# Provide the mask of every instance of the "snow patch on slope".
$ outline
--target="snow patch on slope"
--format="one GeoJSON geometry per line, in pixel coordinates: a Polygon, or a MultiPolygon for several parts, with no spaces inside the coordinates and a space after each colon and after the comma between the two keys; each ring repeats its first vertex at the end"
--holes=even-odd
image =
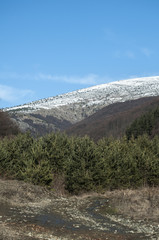
{"type": "Polygon", "coordinates": [[[149,77],[130,79],[117,81],[105,84],[103,84],[83,89],[57,96],[39,100],[26,104],[10,108],[6,108],[5,111],[18,111],[28,113],[43,109],[49,110],[55,108],[72,104],[81,104],[83,107],[88,106],[97,105],[102,106],[106,106],[112,103],[135,99],[143,97],[151,96],[155,96],[159,95],[159,75],[154,77],[149,77]]]}

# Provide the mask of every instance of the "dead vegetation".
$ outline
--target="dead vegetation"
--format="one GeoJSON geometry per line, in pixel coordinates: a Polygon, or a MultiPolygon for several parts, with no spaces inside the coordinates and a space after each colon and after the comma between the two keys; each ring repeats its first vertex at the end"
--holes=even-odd
{"type": "MultiPolygon", "coordinates": [[[[78,197],[73,196],[72,198],[82,199],[99,197],[103,197],[107,198],[111,201],[111,205],[115,210],[118,213],[130,218],[139,219],[143,219],[159,221],[159,187],[149,188],[151,187],[143,187],[145,188],[133,189],[108,191],[103,194],[91,193],[79,195],[78,197]]],[[[55,191],[51,191],[44,187],[33,185],[22,181],[12,180],[4,180],[0,179],[0,202],[6,202],[13,205],[20,205],[32,203],[38,203],[38,204],[51,201],[51,199],[62,196],[67,198],[64,191],[59,191],[59,189],[63,183],[61,179],[61,185],[56,187],[55,191]]]]}
{"type": "Polygon", "coordinates": [[[96,240],[99,239],[103,240],[107,239],[112,240],[118,239],[123,240],[134,240],[139,239],[150,240],[158,240],[159,218],[159,188],[144,188],[136,190],[124,190],[108,191],[103,194],[92,193],[69,197],[59,192],[59,186],[57,186],[57,194],[43,187],[37,186],[20,181],[12,180],[4,180],[0,179],[0,240],[21,240],[19,239],[32,240],[45,239],[49,240],[74,239],[72,240],[83,239],[92,239],[96,240]],[[52,226],[52,228],[48,226],[49,222],[43,225],[35,221],[40,214],[51,216],[50,220],[53,221],[52,215],[55,215],[55,220],[58,215],[57,221],[65,224],[58,226],[52,226]],[[113,226],[113,232],[102,231],[107,228],[111,228],[111,219],[118,224],[121,224],[121,229],[125,228],[124,233],[116,232],[113,226]],[[103,202],[105,207],[106,212],[102,212],[107,218],[95,218],[94,213],[98,213],[101,204],[97,206],[93,204],[97,202],[95,201],[103,202]],[[109,215],[118,215],[118,213],[123,220],[119,223],[118,218],[114,219],[110,218],[110,225],[104,220],[107,219],[109,223],[109,215]],[[96,206],[90,211],[93,211],[93,216],[86,210],[92,206],[96,206]],[[131,231],[126,231],[127,227],[133,227],[131,231]],[[127,221],[127,219],[133,219],[133,221],[127,221]],[[64,226],[68,224],[69,228],[64,226]],[[7,211],[5,215],[5,207],[7,211]],[[152,227],[149,229],[150,223],[152,227]]]}
{"type": "Polygon", "coordinates": [[[129,217],[135,219],[141,219],[158,221],[159,223],[159,188],[155,187],[155,188],[144,187],[136,190],[130,190],[132,189],[124,190],[118,190],[107,192],[106,191],[105,196],[110,199],[111,199],[111,205],[116,209],[118,213],[124,215],[125,217],[129,217]]]}
{"type": "Polygon", "coordinates": [[[0,203],[5,203],[17,206],[21,206],[29,204],[35,204],[37,203],[42,205],[43,204],[46,202],[49,202],[51,198],[55,197],[55,195],[51,190],[50,192],[47,188],[31,184],[23,182],[23,181],[12,180],[8,180],[0,179],[0,203]]]}

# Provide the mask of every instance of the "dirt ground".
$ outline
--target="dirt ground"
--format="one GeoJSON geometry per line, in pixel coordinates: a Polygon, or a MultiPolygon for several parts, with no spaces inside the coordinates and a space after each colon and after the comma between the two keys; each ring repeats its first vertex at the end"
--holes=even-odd
{"type": "Polygon", "coordinates": [[[93,193],[80,195],[81,196],[59,196],[54,192],[42,187],[33,185],[19,181],[11,180],[6,180],[0,179],[0,240],[62,240],[77,240],[75,239],[90,240],[137,240],[144,239],[159,240],[159,188],[144,188],[136,190],[126,190],[107,192],[101,195],[93,193]]]}

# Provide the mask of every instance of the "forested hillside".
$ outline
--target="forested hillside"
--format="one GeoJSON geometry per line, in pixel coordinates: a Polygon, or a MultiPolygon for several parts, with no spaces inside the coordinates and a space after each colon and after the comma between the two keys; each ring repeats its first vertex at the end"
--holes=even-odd
{"type": "Polygon", "coordinates": [[[159,107],[157,107],[153,109],[148,111],[148,112],[142,115],[134,121],[126,131],[126,135],[129,140],[132,136],[136,138],[141,135],[146,134],[150,136],[150,137],[154,137],[154,136],[159,134],[159,107]]]}
{"type": "Polygon", "coordinates": [[[6,112],[0,111],[0,137],[10,136],[13,135],[17,135],[20,131],[17,125],[11,120],[9,116],[6,112]]]}
{"type": "Polygon", "coordinates": [[[126,129],[130,126],[132,122],[143,114],[156,107],[159,106],[159,97],[145,97],[147,98],[142,98],[135,100],[112,104],[100,110],[96,113],[89,117],[78,123],[73,125],[67,129],[66,128],[66,133],[70,135],[81,136],[89,135],[87,136],[89,136],[96,141],[104,137],[110,137],[112,136],[116,138],[119,138],[125,135],[125,133],[126,129]]]}

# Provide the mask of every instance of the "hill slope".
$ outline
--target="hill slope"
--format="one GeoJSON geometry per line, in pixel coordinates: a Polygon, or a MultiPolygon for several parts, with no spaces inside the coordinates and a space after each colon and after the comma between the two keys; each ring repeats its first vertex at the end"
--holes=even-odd
{"type": "Polygon", "coordinates": [[[159,135],[159,103],[158,106],[149,110],[149,111],[142,115],[138,118],[133,121],[131,125],[130,125],[126,131],[126,135],[129,140],[132,136],[135,138],[144,134],[146,134],[150,136],[151,138],[155,136],[155,135],[159,135]]]}
{"type": "Polygon", "coordinates": [[[21,129],[24,130],[30,129],[31,131],[36,133],[37,131],[41,134],[50,131],[54,130],[63,129],[86,118],[104,107],[114,103],[120,102],[124,102],[130,100],[138,99],[142,97],[157,96],[159,95],[159,76],[153,77],[131,79],[113,82],[92,87],[57,96],[44,99],[19,106],[3,109],[10,113],[12,118],[14,118],[18,123],[21,129]]]}
{"type": "Polygon", "coordinates": [[[155,107],[159,106],[159,97],[149,97],[145,98],[141,98],[136,100],[127,101],[122,103],[115,103],[103,108],[96,113],[85,119],[73,125],[67,129],[66,128],[66,133],[70,135],[74,135],[81,136],[87,135],[94,139],[94,140],[98,140],[103,137],[109,137],[111,136],[116,137],[120,137],[124,134],[126,129],[135,119],[139,117],[144,113],[150,110],[155,107]]]}
{"type": "Polygon", "coordinates": [[[9,116],[6,112],[0,111],[0,138],[2,138],[6,136],[10,136],[17,135],[19,132],[20,134],[20,129],[18,127],[15,123],[15,122],[11,120],[9,116]]]}

